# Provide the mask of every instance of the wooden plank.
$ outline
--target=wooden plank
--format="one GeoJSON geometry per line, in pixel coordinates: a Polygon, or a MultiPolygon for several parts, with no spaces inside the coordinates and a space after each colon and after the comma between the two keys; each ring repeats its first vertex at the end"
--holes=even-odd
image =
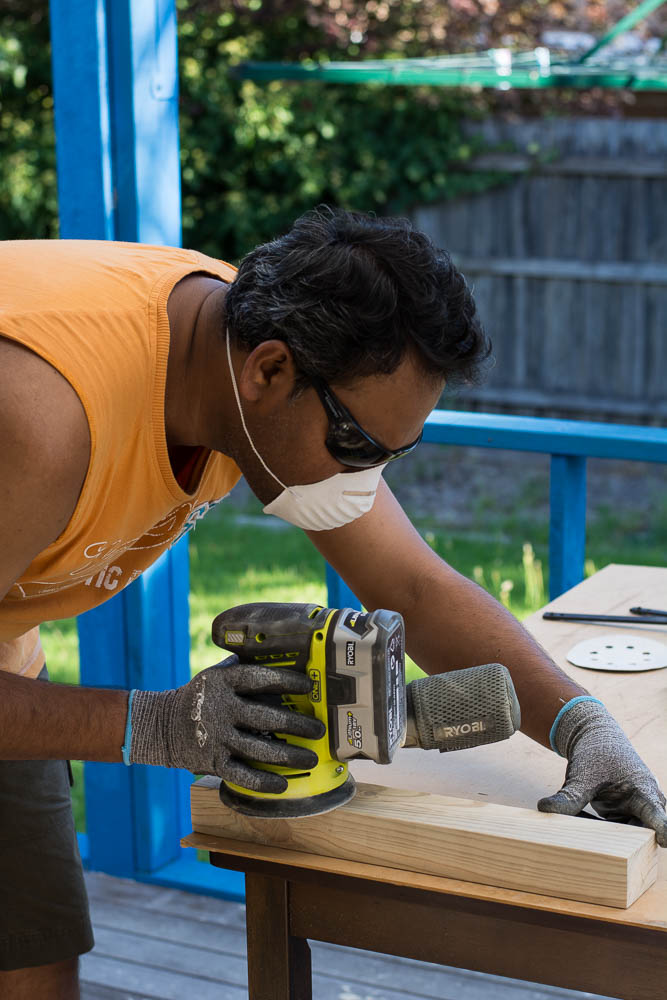
{"type": "Polygon", "coordinates": [[[215,924],[222,928],[230,927],[245,932],[245,906],[241,903],[208,897],[204,908],[202,904],[202,897],[197,893],[151,885],[126,879],[119,879],[97,872],[85,872],[86,887],[93,914],[97,915],[98,907],[110,907],[120,909],[127,914],[135,913],[138,919],[146,925],[153,925],[157,914],[161,917],[185,918],[206,925],[215,924]]]}
{"type": "Polygon", "coordinates": [[[80,978],[83,986],[102,986],[120,991],[124,1000],[128,996],[149,997],[153,1000],[181,1000],[185,997],[193,996],[200,1000],[247,1000],[247,991],[244,987],[221,983],[206,977],[204,968],[201,976],[196,977],[163,969],[146,964],[136,964],[100,955],[94,951],[80,957],[80,978]]]}
{"type": "Polygon", "coordinates": [[[229,986],[246,987],[247,979],[246,962],[242,946],[235,955],[217,945],[185,943],[175,940],[164,940],[153,935],[149,936],[122,928],[108,928],[95,923],[95,956],[114,960],[136,967],[146,966],[148,975],[153,967],[164,973],[175,973],[179,975],[192,977],[192,990],[196,990],[198,978],[212,980],[229,986]]]}
{"type": "Polygon", "coordinates": [[[564,150],[570,156],[659,160],[664,163],[667,152],[667,123],[661,118],[619,119],[577,115],[572,117],[510,118],[490,116],[481,121],[468,120],[463,123],[464,135],[470,139],[481,139],[485,148],[503,146],[520,151],[534,149],[558,153],[564,150]]]}
{"type": "Polygon", "coordinates": [[[657,263],[614,261],[592,261],[546,257],[537,258],[464,256],[459,253],[452,253],[453,259],[464,275],[482,274],[487,275],[522,276],[543,280],[552,279],[578,281],[589,281],[630,284],[667,285],[667,267],[657,263]]]}
{"type": "Polygon", "coordinates": [[[497,153],[491,152],[474,157],[467,163],[457,165],[457,169],[475,172],[484,171],[555,176],[582,176],[636,178],[667,178],[667,168],[663,159],[635,159],[585,155],[567,156],[551,161],[541,161],[535,157],[520,153],[497,153]]]}
{"type": "MultiPolygon", "coordinates": [[[[398,956],[392,956],[313,941],[311,945],[315,975],[326,970],[339,970],[338,975],[347,988],[337,1000],[361,996],[370,1000],[415,1000],[423,997],[429,1000],[543,1000],[582,1000],[581,995],[548,987],[541,988],[532,983],[488,975],[470,970],[436,965],[398,956]]],[[[603,1000],[589,994],[587,1000],[603,1000]]]]}
{"type": "MultiPolygon", "coordinates": [[[[667,405],[659,394],[663,391],[664,367],[651,365],[649,369],[651,377],[642,400],[619,400],[610,394],[594,394],[590,392],[584,395],[573,392],[556,392],[548,388],[538,389],[530,388],[528,382],[522,387],[507,387],[502,383],[475,387],[461,392],[461,401],[500,406],[506,413],[510,407],[522,411],[529,409],[548,410],[550,415],[556,408],[560,413],[578,413],[598,415],[602,413],[610,413],[618,417],[631,418],[649,417],[654,420],[667,417],[667,405]]],[[[651,354],[667,353],[664,349],[664,327],[658,331],[656,323],[656,329],[650,349],[651,354]]],[[[530,366],[533,359],[529,355],[526,360],[530,366]]],[[[539,342],[535,345],[535,351],[539,350],[539,342]]],[[[536,377],[541,378],[538,370],[536,377]]]]}
{"type": "Polygon", "coordinates": [[[646,337],[646,362],[648,374],[645,389],[647,400],[647,409],[654,418],[664,416],[667,409],[664,405],[665,375],[667,368],[667,339],[664,334],[667,327],[667,292],[657,288],[648,289],[646,301],[648,331],[646,337]]]}
{"type": "Polygon", "coordinates": [[[119,990],[105,986],[90,984],[83,982],[80,988],[80,1000],[154,1000],[145,994],[139,994],[135,992],[129,993],[125,990],[119,990]]]}
{"type": "Polygon", "coordinates": [[[324,815],[293,820],[257,820],[237,814],[220,803],[217,778],[203,778],[192,786],[192,821],[196,832],[396,868],[622,908],[630,906],[656,879],[657,849],[653,831],[613,824],[593,824],[571,817],[543,814],[494,804],[371,785],[359,785],[355,798],[345,806],[324,815]]]}
{"type": "MultiPolygon", "coordinates": [[[[361,956],[363,962],[372,957],[366,953],[339,948],[338,962],[335,966],[327,965],[313,975],[313,992],[317,1000],[451,1000],[463,997],[467,1000],[485,1000],[492,995],[495,1000],[580,1000],[582,994],[566,992],[479,974],[443,970],[432,986],[429,982],[423,990],[412,987],[413,978],[410,974],[413,963],[404,960],[406,969],[401,971],[400,980],[387,974],[378,981],[372,975],[359,979],[355,967],[350,968],[350,958],[361,956]]],[[[182,1000],[189,997],[220,1000],[249,1000],[247,989],[208,982],[203,992],[199,989],[200,979],[160,977],[157,986],[160,992],[149,993],[97,984],[82,979],[81,988],[81,1000],[182,1000]]],[[[140,976],[132,976],[132,966],[125,969],[108,959],[87,963],[99,979],[109,974],[115,981],[131,983],[137,981],[140,976]]],[[[414,963],[418,970],[428,969],[424,963],[414,963]]],[[[275,1000],[276,993],[265,994],[271,1000],[275,1000]]],[[[587,994],[587,1000],[598,1000],[590,994],[587,994]]],[[[436,966],[431,966],[437,976],[439,971],[436,966]]]]}
{"type": "Polygon", "coordinates": [[[245,949],[245,907],[241,907],[243,920],[237,926],[231,923],[226,925],[206,920],[208,906],[213,900],[206,899],[205,904],[198,895],[197,901],[201,915],[199,919],[176,912],[153,912],[149,914],[142,908],[129,905],[121,906],[117,904],[96,902],[91,905],[91,918],[95,927],[97,949],[100,944],[99,932],[118,929],[142,940],[147,954],[150,949],[150,941],[169,942],[183,946],[207,948],[232,954],[242,953],[245,949]]]}
{"type": "Polygon", "coordinates": [[[90,900],[99,899],[107,902],[128,903],[135,906],[160,906],[165,896],[171,895],[174,891],[163,887],[134,881],[128,878],[118,878],[103,872],[85,870],[84,874],[88,896],[90,900]]]}

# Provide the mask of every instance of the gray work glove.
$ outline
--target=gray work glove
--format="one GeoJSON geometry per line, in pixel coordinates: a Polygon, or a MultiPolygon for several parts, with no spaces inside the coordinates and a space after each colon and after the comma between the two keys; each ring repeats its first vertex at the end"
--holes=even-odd
{"type": "Polygon", "coordinates": [[[325,727],[319,720],[280,706],[278,700],[264,697],[283,693],[308,694],[312,689],[312,681],[305,674],[284,668],[242,664],[234,654],[221,663],[204,670],[181,688],[159,692],[135,690],[131,707],[130,762],[181,768],[200,774],[211,774],[254,791],[280,793],[286,789],[287,781],[283,776],[251,766],[248,760],[308,770],[317,763],[317,755],[307,748],[295,746],[275,737],[276,732],[314,739],[323,736],[325,727]]]}
{"type": "Polygon", "coordinates": [[[577,702],[564,713],[553,736],[553,744],[558,753],[568,760],[565,782],[558,792],[537,802],[539,811],[576,815],[590,802],[597,813],[606,820],[644,826],[654,829],[659,846],[667,847],[667,825],[666,800],[653,775],[634,749],[619,725],[601,703],[591,700],[577,702]]]}

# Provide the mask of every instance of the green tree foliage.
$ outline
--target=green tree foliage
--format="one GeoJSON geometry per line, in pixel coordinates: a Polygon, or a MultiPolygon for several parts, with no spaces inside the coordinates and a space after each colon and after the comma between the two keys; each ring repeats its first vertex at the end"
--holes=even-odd
{"type": "MultiPolygon", "coordinates": [[[[294,218],[320,201],[384,213],[484,185],[484,180],[449,171],[448,164],[470,157],[470,148],[461,138],[459,122],[466,107],[461,97],[442,91],[274,83],[265,87],[236,79],[232,67],[243,59],[313,58],[336,54],[337,44],[324,21],[312,21],[313,5],[303,0],[263,5],[255,0],[243,4],[179,2],[179,31],[184,244],[235,261],[255,245],[288,228],[294,218]]],[[[58,232],[48,12],[45,4],[30,4],[22,0],[5,0],[0,29],[0,238],[54,237],[58,232]]]]}
{"type": "Polygon", "coordinates": [[[282,14],[266,19],[214,11],[214,5],[183,2],[180,35],[184,242],[218,256],[236,259],[251,247],[288,228],[295,217],[320,202],[382,213],[404,211],[407,207],[487,186],[489,180],[451,169],[471,157],[471,147],[462,137],[460,123],[466,111],[465,97],[446,90],[283,82],[264,84],[237,80],[232,72],[220,71],[246,59],[315,58],[325,55],[326,36],[319,25],[308,24],[309,3],[281,4],[282,14]]]}
{"type": "MultiPolygon", "coordinates": [[[[470,91],[280,82],[260,85],[234,77],[233,67],[243,60],[305,60],[423,56],[502,45],[533,46],[545,28],[564,25],[598,33],[633,4],[628,0],[505,0],[361,0],[178,0],[184,244],[235,262],[255,245],[287,229],[295,217],[320,202],[382,213],[399,213],[418,205],[481,189],[498,179],[462,170],[474,151],[461,133],[462,118],[482,112],[489,100],[470,91]]],[[[47,0],[1,0],[0,25],[0,238],[54,237],[58,232],[48,13],[47,0]]]]}
{"type": "Polygon", "coordinates": [[[0,24],[0,239],[43,238],[57,236],[57,200],[49,38],[48,12],[44,4],[34,5],[16,0],[3,0],[0,24]]]}

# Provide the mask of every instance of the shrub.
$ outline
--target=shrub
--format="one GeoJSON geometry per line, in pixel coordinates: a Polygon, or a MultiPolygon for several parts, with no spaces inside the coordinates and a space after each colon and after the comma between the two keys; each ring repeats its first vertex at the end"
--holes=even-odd
{"type": "MultiPolygon", "coordinates": [[[[468,159],[472,152],[459,131],[466,99],[446,90],[284,83],[261,85],[237,79],[230,70],[240,60],[322,56],[338,44],[327,35],[326,25],[307,23],[314,6],[304,0],[276,5],[276,16],[261,17],[251,6],[179,0],[179,28],[184,244],[235,261],[257,244],[288,228],[295,217],[320,202],[382,213],[403,211],[412,203],[425,202],[486,186],[486,179],[451,171],[450,165],[468,159]]],[[[30,4],[23,0],[6,0],[0,30],[0,141],[3,152],[0,168],[0,239],[57,237],[57,205],[47,4],[30,4]]]]}
{"type": "MultiPolygon", "coordinates": [[[[320,202],[379,213],[404,213],[412,204],[423,204],[486,188],[499,178],[461,170],[474,151],[462,137],[461,120],[495,100],[489,96],[442,88],[405,88],[377,85],[354,86],[280,81],[260,85],[234,77],[233,66],[244,60],[338,59],[423,56],[506,44],[527,47],[539,43],[541,31],[557,24],[601,31],[609,14],[600,0],[564,0],[560,3],[482,0],[365,0],[178,0],[179,29],[184,244],[235,261],[253,247],[289,227],[294,218],[320,202]]],[[[0,36],[0,238],[54,237],[58,232],[48,13],[47,0],[3,0],[0,36]]],[[[622,2],[613,9],[620,14],[629,4],[622,2]]]]}

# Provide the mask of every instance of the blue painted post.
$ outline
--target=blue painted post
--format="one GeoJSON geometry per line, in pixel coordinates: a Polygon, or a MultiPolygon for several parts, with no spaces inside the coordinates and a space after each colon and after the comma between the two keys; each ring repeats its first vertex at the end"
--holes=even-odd
{"type": "Polygon", "coordinates": [[[341,608],[348,607],[354,609],[361,609],[361,604],[358,599],[345,582],[327,562],[326,567],[327,599],[329,608],[341,608]]]}
{"type": "Polygon", "coordinates": [[[110,123],[109,116],[107,68],[107,36],[104,0],[50,0],[53,84],[55,103],[55,119],[60,231],[62,238],[114,239],[114,230],[110,123]]]}
{"type": "Polygon", "coordinates": [[[116,201],[116,239],[143,243],[180,246],[181,236],[180,162],[179,157],[177,40],[175,0],[114,0],[106,4],[110,52],[109,74],[112,144],[116,201]]]}
{"type": "Polygon", "coordinates": [[[584,576],[586,521],[586,458],[582,456],[553,454],[551,458],[550,511],[549,595],[552,600],[560,594],[580,582],[584,576]]]}
{"type": "MultiPolygon", "coordinates": [[[[62,237],[108,239],[180,245],[180,175],[178,155],[176,16],[174,0],[120,0],[105,4],[104,0],[51,0],[51,12],[61,231],[62,237]]],[[[189,680],[188,577],[187,543],[185,539],[137,581],[100,608],[79,617],[81,683],[126,688],[170,688],[189,680]]],[[[165,769],[87,763],[85,770],[89,866],[115,874],[129,875],[150,872],[183,856],[178,836],[189,829],[189,774],[165,769]]]]}

